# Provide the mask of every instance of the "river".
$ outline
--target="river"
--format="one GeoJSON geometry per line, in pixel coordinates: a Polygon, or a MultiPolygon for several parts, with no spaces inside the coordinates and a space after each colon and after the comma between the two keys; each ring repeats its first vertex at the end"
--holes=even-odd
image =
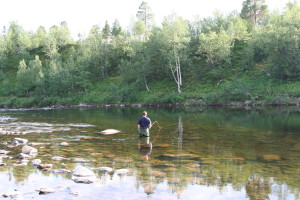
{"type": "Polygon", "coordinates": [[[16,191],[24,199],[88,199],[132,200],[141,199],[165,200],[170,199],[194,200],[204,199],[284,199],[288,200],[300,199],[300,107],[258,107],[254,108],[232,107],[200,107],[178,108],[125,108],[30,109],[26,110],[0,110],[0,128],[7,133],[17,132],[25,135],[16,135],[4,134],[0,135],[0,150],[10,151],[2,160],[5,166],[0,166],[0,195],[10,195],[16,191]],[[34,159],[39,159],[46,164],[53,164],[53,168],[49,171],[40,170],[29,162],[24,166],[17,166],[18,161],[15,157],[22,150],[22,145],[12,147],[11,143],[14,138],[20,138],[27,139],[38,150],[38,154],[34,159]],[[96,178],[94,182],[89,184],[77,183],[72,179],[72,174],[62,174],[54,173],[54,169],[64,169],[72,171],[81,166],[93,171],[96,178]],[[139,138],[137,132],[137,121],[143,110],[147,110],[152,122],[156,122],[151,129],[149,138],[139,138]],[[100,132],[107,129],[115,129],[122,132],[112,135],[104,135],[100,132]],[[55,188],[55,191],[44,195],[39,195],[40,188],[55,188]],[[109,167],[114,171],[104,172],[99,167],[109,167]],[[64,158],[63,160],[52,160],[56,156],[64,158]],[[125,173],[117,173],[121,168],[125,173]],[[61,145],[62,141],[69,145],[61,145]]]}

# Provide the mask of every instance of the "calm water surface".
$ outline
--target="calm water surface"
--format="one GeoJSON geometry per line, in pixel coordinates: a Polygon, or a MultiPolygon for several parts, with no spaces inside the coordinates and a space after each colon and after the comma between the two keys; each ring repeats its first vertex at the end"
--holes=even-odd
{"type": "Polygon", "coordinates": [[[174,109],[126,108],[59,109],[55,110],[0,110],[0,129],[10,132],[26,132],[26,135],[0,135],[0,150],[11,151],[6,155],[14,157],[21,152],[21,146],[13,147],[9,144],[16,137],[27,139],[31,142],[44,144],[34,146],[39,152],[35,159],[41,159],[43,164],[53,164],[53,169],[65,169],[73,171],[77,166],[83,166],[92,170],[98,179],[92,184],[75,183],[71,178],[72,174],[56,174],[52,171],[46,172],[41,171],[29,163],[25,166],[14,166],[19,160],[15,158],[1,158],[6,165],[0,168],[0,194],[10,194],[16,189],[24,199],[123,199],[129,200],[134,199],[181,199],[185,200],[202,199],[300,199],[300,108],[290,107],[288,108],[196,108],[174,109]],[[147,110],[152,122],[157,121],[151,130],[150,138],[139,138],[137,132],[137,121],[143,110],[147,110]],[[43,187],[56,187],[56,192],[40,196],[38,190],[43,187]],[[121,133],[113,135],[102,135],[100,132],[106,129],[119,129],[121,133]],[[109,173],[102,172],[98,167],[109,167],[115,170],[109,173]],[[51,160],[55,156],[60,156],[68,159],[59,161],[51,160]],[[127,169],[129,173],[123,174],[115,173],[120,169],[127,169]],[[61,146],[60,142],[67,142],[69,146],[61,146]]]}

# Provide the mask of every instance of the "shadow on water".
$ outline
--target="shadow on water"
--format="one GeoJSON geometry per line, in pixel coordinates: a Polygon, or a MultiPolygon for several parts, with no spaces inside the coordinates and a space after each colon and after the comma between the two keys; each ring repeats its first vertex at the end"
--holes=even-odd
{"type": "Polygon", "coordinates": [[[1,154],[0,165],[0,176],[1,180],[0,195],[19,192],[24,199],[40,198],[38,190],[43,187],[55,188],[55,192],[44,195],[42,199],[72,199],[80,197],[80,199],[126,199],[206,199],[210,198],[219,199],[299,199],[300,171],[300,108],[295,107],[279,108],[263,107],[248,109],[243,108],[205,107],[191,107],[187,108],[147,108],[150,119],[159,122],[150,129],[150,137],[138,137],[137,128],[137,120],[145,108],[60,109],[54,110],[0,110],[1,150],[10,151],[6,154],[1,154]],[[38,150],[38,156],[30,159],[27,165],[22,166],[20,160],[14,157],[22,151],[22,146],[12,146],[11,141],[17,137],[27,139],[32,146],[38,150]],[[94,173],[96,179],[90,184],[82,184],[72,181],[72,171],[79,166],[83,166],[94,173]],[[52,171],[41,171],[29,162],[34,159],[40,159],[43,164],[53,164],[52,171]],[[121,129],[121,133],[110,135],[100,134],[105,129],[121,129]],[[71,173],[54,173],[59,169],[69,170],[71,173]]]}

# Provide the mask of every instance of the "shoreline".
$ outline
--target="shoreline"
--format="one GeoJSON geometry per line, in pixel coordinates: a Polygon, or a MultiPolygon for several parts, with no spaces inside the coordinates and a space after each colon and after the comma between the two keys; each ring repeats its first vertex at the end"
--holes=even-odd
{"type": "Polygon", "coordinates": [[[136,108],[148,107],[153,108],[174,108],[195,107],[245,107],[249,108],[254,107],[300,107],[300,103],[284,103],[280,104],[280,103],[276,104],[272,103],[271,104],[263,103],[253,103],[249,104],[245,103],[225,103],[203,104],[197,104],[195,103],[191,104],[185,103],[165,104],[155,103],[151,103],[149,104],[85,104],[63,105],[57,105],[38,107],[24,107],[4,106],[0,107],[0,110],[40,110],[61,109],[82,108],[114,108],[112,107],[119,108],[129,108],[127,107],[136,108]]]}

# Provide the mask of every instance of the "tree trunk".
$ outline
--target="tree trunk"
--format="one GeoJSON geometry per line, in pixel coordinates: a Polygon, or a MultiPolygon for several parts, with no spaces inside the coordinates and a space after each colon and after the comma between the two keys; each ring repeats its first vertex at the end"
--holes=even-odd
{"type": "Polygon", "coordinates": [[[148,86],[146,78],[144,78],[144,82],[147,90],[149,93],[151,91],[148,86]]]}
{"type": "Polygon", "coordinates": [[[171,68],[173,76],[176,83],[177,83],[178,91],[180,94],[181,92],[181,87],[182,83],[181,74],[180,59],[177,52],[176,53],[175,43],[173,46],[173,50],[175,62],[175,70],[172,70],[171,68]],[[176,76],[175,74],[176,71],[176,76]]]}

